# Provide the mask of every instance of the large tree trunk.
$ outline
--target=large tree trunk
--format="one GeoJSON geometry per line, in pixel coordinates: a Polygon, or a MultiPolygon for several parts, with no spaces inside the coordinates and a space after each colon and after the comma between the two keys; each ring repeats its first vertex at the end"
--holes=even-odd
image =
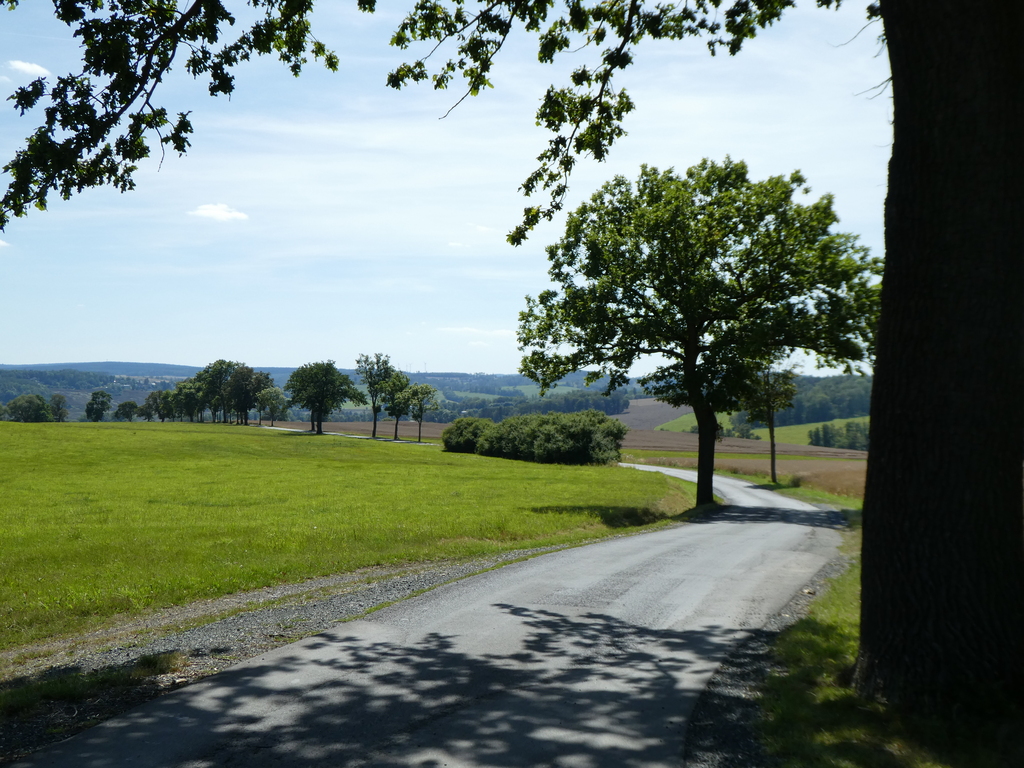
{"type": "Polygon", "coordinates": [[[1019,35],[1024,26],[1024,3],[982,0],[967,6],[952,0],[882,0],[893,80],[894,138],[886,212],[886,263],[871,413],[871,447],[865,496],[861,643],[855,678],[860,691],[907,707],[930,708],[1002,691],[1020,696],[1024,681],[1024,511],[1021,503],[1024,454],[1024,244],[1020,230],[1024,207],[1024,62],[1019,35]]]}
{"type": "Polygon", "coordinates": [[[768,420],[768,426],[770,446],[770,478],[772,483],[777,483],[777,466],[776,449],[774,413],[773,409],[769,408],[767,412],[768,420]]]}
{"type": "Polygon", "coordinates": [[[693,410],[698,426],[698,478],[696,503],[700,505],[714,503],[713,488],[714,458],[718,434],[718,424],[716,415],[711,407],[705,404],[693,404],[693,410]]]}

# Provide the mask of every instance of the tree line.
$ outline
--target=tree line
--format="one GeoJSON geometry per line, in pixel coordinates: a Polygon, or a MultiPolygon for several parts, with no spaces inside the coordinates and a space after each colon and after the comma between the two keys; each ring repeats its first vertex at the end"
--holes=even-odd
{"type": "Polygon", "coordinates": [[[842,425],[833,424],[827,422],[810,430],[808,434],[811,446],[833,447],[846,449],[868,451],[870,443],[869,430],[869,425],[864,422],[849,421],[842,425]]]}

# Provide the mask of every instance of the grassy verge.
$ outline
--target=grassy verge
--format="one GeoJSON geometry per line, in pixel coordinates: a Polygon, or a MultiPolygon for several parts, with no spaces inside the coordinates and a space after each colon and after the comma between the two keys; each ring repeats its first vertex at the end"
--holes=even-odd
{"type": "Polygon", "coordinates": [[[36,680],[12,688],[0,690],[0,716],[11,717],[32,712],[40,703],[48,701],[73,702],[86,700],[108,689],[135,686],[155,676],[171,673],[179,669],[183,659],[178,652],[143,655],[131,666],[106,669],[84,673],[65,674],[46,679],[36,680]]]}
{"type": "Polygon", "coordinates": [[[475,556],[519,548],[580,542],[669,518],[693,506],[693,498],[686,486],[663,476],[613,467],[547,466],[444,453],[436,448],[216,425],[162,424],[0,424],[0,650],[104,626],[117,616],[375,565],[475,556]]]}
{"type": "MultiPolygon", "coordinates": [[[[856,659],[860,616],[860,498],[833,494],[803,483],[799,488],[776,486],[777,491],[815,503],[828,503],[844,509],[851,524],[843,549],[853,562],[812,605],[809,615],[782,633],[773,648],[785,671],[770,677],[759,698],[765,715],[760,728],[768,751],[780,760],[782,768],[1007,768],[1024,765],[1024,711],[1007,709],[983,720],[966,720],[955,715],[929,718],[890,709],[881,703],[862,700],[848,684],[849,673],[856,659]]],[[[751,477],[764,485],[763,478],[751,477]]]]}

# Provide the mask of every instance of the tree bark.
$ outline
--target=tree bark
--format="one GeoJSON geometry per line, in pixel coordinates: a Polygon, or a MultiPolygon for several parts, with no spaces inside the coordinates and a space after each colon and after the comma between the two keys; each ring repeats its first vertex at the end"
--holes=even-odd
{"type": "Polygon", "coordinates": [[[400,417],[396,417],[395,421],[395,425],[394,440],[398,441],[399,439],[398,431],[399,433],[399,427],[400,417]]]}
{"type": "Polygon", "coordinates": [[[1024,357],[1024,245],[1020,220],[1024,206],[1024,61],[1018,37],[1024,26],[1024,5],[1003,0],[977,0],[969,9],[954,0],[885,0],[881,3],[892,70],[894,140],[886,205],[886,261],[871,413],[871,444],[864,509],[861,645],[854,678],[860,691],[906,707],[933,709],[956,701],[969,707],[996,693],[1020,696],[1024,683],[1024,513],[1022,502],[1024,357]]]}
{"type": "Polygon", "coordinates": [[[692,407],[698,426],[698,462],[697,505],[709,504],[714,503],[713,486],[714,458],[718,434],[718,424],[716,415],[713,409],[706,404],[699,404],[695,403],[692,407]]]}
{"type": "Polygon", "coordinates": [[[768,417],[768,426],[770,445],[770,475],[772,483],[777,483],[776,448],[774,417],[775,415],[773,410],[769,409],[767,413],[768,417]]]}

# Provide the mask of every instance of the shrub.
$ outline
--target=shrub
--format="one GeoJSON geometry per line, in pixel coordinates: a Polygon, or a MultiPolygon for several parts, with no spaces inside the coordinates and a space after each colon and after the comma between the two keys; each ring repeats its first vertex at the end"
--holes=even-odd
{"type": "Polygon", "coordinates": [[[511,417],[487,430],[480,438],[477,445],[477,453],[488,456],[548,463],[575,464],[604,464],[619,460],[621,442],[629,428],[595,409],[576,413],[563,413],[533,414],[511,417]]]}
{"type": "Polygon", "coordinates": [[[488,418],[462,417],[455,420],[443,432],[441,437],[445,450],[450,452],[471,453],[477,453],[477,445],[482,435],[496,425],[488,418]]]}

